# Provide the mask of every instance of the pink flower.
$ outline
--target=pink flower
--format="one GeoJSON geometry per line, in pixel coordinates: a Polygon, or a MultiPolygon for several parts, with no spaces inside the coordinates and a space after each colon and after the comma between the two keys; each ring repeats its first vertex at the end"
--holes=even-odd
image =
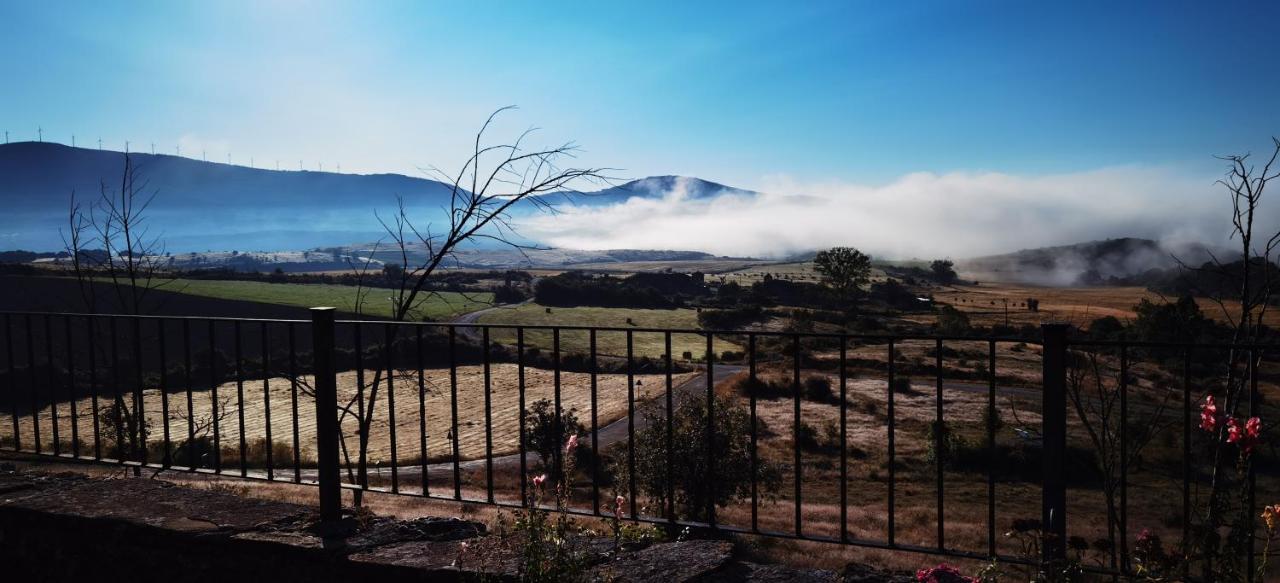
{"type": "Polygon", "coordinates": [[[916,574],[916,580],[920,583],[976,583],[977,579],[972,578],[965,576],[957,569],[945,563],[942,563],[934,567],[919,569],[916,574]]]}
{"type": "Polygon", "coordinates": [[[1205,431],[1210,432],[1216,431],[1218,422],[1217,415],[1218,411],[1213,395],[1208,395],[1205,399],[1200,415],[1201,419],[1200,424],[1200,428],[1205,431]]]}
{"type": "Polygon", "coordinates": [[[541,488],[543,484],[547,478],[546,474],[542,474],[534,477],[533,480],[533,485],[537,488],[541,488]]]}
{"type": "Polygon", "coordinates": [[[1228,435],[1227,440],[1228,443],[1236,443],[1240,448],[1243,454],[1247,456],[1260,441],[1261,422],[1259,417],[1250,417],[1242,427],[1235,418],[1227,418],[1228,435]]]}
{"type": "Polygon", "coordinates": [[[572,434],[568,439],[565,446],[565,451],[566,455],[571,456],[578,446],[579,442],[578,434],[572,434]]]}

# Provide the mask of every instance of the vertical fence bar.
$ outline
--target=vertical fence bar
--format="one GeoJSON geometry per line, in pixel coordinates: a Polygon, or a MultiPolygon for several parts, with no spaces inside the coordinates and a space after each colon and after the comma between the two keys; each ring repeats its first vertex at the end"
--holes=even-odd
{"type": "MultiPolygon", "coordinates": [[[[393,354],[394,332],[392,324],[384,324],[384,364],[386,371],[388,423],[389,446],[391,469],[392,493],[399,493],[398,447],[397,443],[395,394],[394,381],[394,358],[393,354]]],[[[488,398],[486,385],[486,404],[488,398]]]]}
{"type": "Polygon", "coordinates": [[[492,395],[491,379],[490,348],[489,328],[485,327],[482,331],[482,348],[483,382],[485,415],[485,439],[486,457],[485,462],[487,497],[489,503],[494,503],[492,419],[491,393],[492,395]]]}
{"type": "MultiPolygon", "coordinates": [[[[88,334],[88,349],[89,367],[90,399],[94,446],[94,459],[100,461],[102,457],[99,411],[99,390],[96,345],[96,335],[97,331],[96,318],[91,315],[86,317],[86,322],[88,334]]],[[[17,417],[15,412],[15,431],[17,417]]],[[[10,362],[12,367],[12,356],[10,362]]]]}
{"type": "MultiPolygon", "coordinates": [[[[1183,553],[1189,552],[1191,515],[1191,450],[1192,428],[1192,413],[1190,375],[1191,357],[1189,348],[1183,350],[1182,379],[1183,412],[1182,427],[1182,529],[1183,553]]],[[[1182,574],[1184,579],[1189,577],[1190,569],[1190,561],[1182,561],[1182,574]]]]}
{"type": "Polygon", "coordinates": [[[182,319],[183,350],[183,367],[186,408],[187,441],[186,445],[188,460],[188,469],[192,471],[196,470],[197,463],[194,449],[195,445],[195,426],[192,369],[191,340],[190,319],[182,319]]]}
{"type": "Polygon", "coordinates": [[[288,370],[290,382],[290,388],[292,443],[293,466],[295,483],[301,483],[301,460],[300,429],[298,405],[298,391],[299,387],[297,361],[296,326],[295,322],[288,322],[287,327],[289,357],[288,370]]]}
{"type": "Polygon", "coordinates": [[[1042,484],[1042,522],[1046,536],[1042,547],[1043,559],[1047,561],[1060,561],[1066,558],[1066,473],[1065,462],[1066,440],[1066,394],[1067,328],[1066,324],[1043,324],[1042,328],[1043,338],[1042,373],[1042,437],[1043,441],[1042,484]]]}
{"type": "Polygon", "coordinates": [[[637,514],[637,486],[635,452],[635,393],[633,347],[633,332],[627,329],[626,334],[627,376],[627,391],[628,403],[627,418],[628,442],[627,446],[629,486],[628,492],[630,516],[634,518],[637,514]]]}
{"type": "Polygon", "coordinates": [[[889,339],[887,349],[887,379],[888,383],[887,400],[887,420],[886,424],[888,465],[887,471],[888,477],[887,492],[887,541],[890,547],[895,545],[896,528],[895,505],[896,476],[895,425],[895,352],[894,341],[889,339]]]}
{"type": "Polygon", "coordinates": [[[987,486],[987,497],[988,557],[996,557],[996,479],[995,475],[998,459],[996,444],[996,422],[997,418],[996,399],[996,340],[989,340],[988,347],[988,369],[989,373],[988,386],[986,435],[988,451],[987,486]]]}
{"type": "Polygon", "coordinates": [[[114,441],[116,462],[124,463],[123,442],[125,431],[123,421],[124,400],[121,390],[120,361],[119,350],[118,317],[108,317],[110,340],[109,338],[113,389],[112,393],[114,398],[113,403],[117,413],[113,416],[114,426],[114,441]]]}
{"type": "MultiPolygon", "coordinates": [[[[517,355],[519,423],[519,439],[518,450],[519,454],[521,505],[528,504],[528,482],[526,452],[525,442],[526,438],[526,393],[525,370],[524,327],[517,327],[516,331],[517,337],[517,355]]],[[[593,455],[597,450],[597,446],[593,440],[593,455]]]]}
{"type": "Polygon", "coordinates": [[[937,525],[937,549],[945,551],[945,502],[944,477],[946,448],[944,441],[946,432],[943,409],[944,405],[943,388],[943,342],[940,338],[935,340],[935,380],[936,384],[935,403],[935,462],[937,525]]]}
{"type": "MultiPolygon", "coordinates": [[[[674,497],[674,465],[673,442],[673,368],[672,337],[671,332],[667,330],[664,334],[665,368],[665,417],[666,477],[667,506],[665,510],[669,522],[674,523],[676,515],[674,497]]],[[[752,481],[754,485],[754,467],[752,481]]]]}
{"type": "Polygon", "coordinates": [[[264,414],[265,453],[266,459],[268,480],[274,479],[274,442],[272,432],[272,424],[270,404],[270,382],[271,372],[269,323],[265,321],[261,323],[261,371],[263,376],[262,383],[264,414]]]}
{"type": "MultiPolygon", "coordinates": [[[[560,328],[553,328],[553,395],[554,405],[553,434],[560,442],[565,432],[562,423],[561,382],[561,361],[560,328]]],[[[553,468],[553,481],[563,478],[563,450],[561,445],[556,443],[553,468]]]]}
{"type": "MultiPolygon", "coordinates": [[[[367,466],[368,462],[367,445],[369,437],[365,421],[365,378],[364,355],[362,332],[362,325],[358,322],[351,324],[353,337],[357,380],[356,392],[357,412],[357,439],[358,443],[357,464],[357,482],[361,489],[368,489],[368,479],[367,466]]],[[[371,409],[374,403],[369,403],[371,409]]]]}
{"type": "Polygon", "coordinates": [[[36,372],[35,345],[33,335],[33,318],[29,313],[24,318],[28,365],[27,376],[29,383],[29,396],[33,429],[34,450],[37,454],[42,453],[42,445],[40,437],[39,411],[36,372]]]}
{"type": "Polygon", "coordinates": [[[840,409],[839,413],[840,433],[840,542],[848,542],[848,477],[847,414],[847,357],[848,339],[847,335],[842,335],[839,356],[840,409]]]}
{"type": "Polygon", "coordinates": [[[749,392],[750,437],[751,495],[751,532],[759,532],[758,523],[759,498],[758,485],[758,428],[757,405],[758,380],[757,375],[756,334],[752,333],[748,335],[748,363],[749,381],[748,386],[752,388],[749,392]]]}
{"type": "Polygon", "coordinates": [[[223,435],[220,427],[218,393],[218,338],[215,333],[218,326],[215,320],[209,320],[209,406],[211,422],[214,427],[214,473],[220,474],[223,470],[223,435]]]}
{"type": "Polygon", "coordinates": [[[802,390],[801,379],[801,346],[800,337],[797,333],[792,339],[793,363],[793,451],[794,469],[793,473],[794,481],[794,520],[795,532],[797,536],[802,536],[802,459],[800,447],[801,433],[801,394],[802,390]]]}
{"type": "Polygon", "coordinates": [[[312,308],[311,312],[314,377],[317,471],[320,492],[321,522],[332,524],[341,520],[341,500],[338,441],[339,435],[337,400],[337,383],[334,359],[335,327],[335,308],[312,308]]]}
{"type": "Polygon", "coordinates": [[[707,505],[708,523],[713,529],[717,527],[716,514],[715,449],[714,445],[716,440],[714,417],[714,351],[713,343],[714,335],[708,331],[706,335],[706,370],[707,426],[707,483],[708,496],[707,505]]]}
{"type": "Polygon", "coordinates": [[[166,331],[167,321],[160,318],[157,322],[158,354],[160,369],[160,386],[163,444],[162,468],[171,468],[173,455],[171,437],[171,431],[169,415],[169,392],[166,331]]]}
{"type": "MultiPolygon", "coordinates": [[[[1119,547],[1122,560],[1121,565],[1122,573],[1130,573],[1130,566],[1128,548],[1128,511],[1128,472],[1129,456],[1128,433],[1128,345],[1123,343],[1120,347],[1120,377],[1119,381],[1120,421],[1119,431],[1120,453],[1120,510],[1120,533],[1119,547]]],[[[1048,460],[1046,455],[1046,466],[1048,460]]]]}
{"type": "MultiPolygon", "coordinates": [[[[1258,515],[1256,511],[1256,478],[1255,459],[1250,458],[1247,462],[1247,494],[1246,498],[1247,522],[1247,548],[1246,573],[1251,577],[1256,571],[1256,519],[1258,515]]],[[[1248,414],[1251,418],[1257,413],[1259,397],[1258,386],[1258,375],[1259,355],[1254,347],[1248,350],[1249,364],[1248,368],[1249,384],[1248,414]]]]}
{"type": "Polygon", "coordinates": [[[592,498],[593,514],[597,515],[601,514],[599,485],[600,481],[598,447],[598,372],[597,349],[597,338],[595,329],[590,329],[589,334],[590,386],[591,416],[591,446],[593,454],[591,458],[592,468],[592,498]]]}
{"type": "Polygon", "coordinates": [[[427,438],[427,422],[426,399],[427,390],[425,379],[425,357],[423,343],[423,328],[415,325],[415,363],[417,370],[419,418],[419,437],[421,477],[421,490],[424,497],[430,495],[429,482],[429,454],[427,438]]]}
{"type": "Polygon", "coordinates": [[[216,326],[216,320],[208,320],[208,328],[210,395],[211,420],[213,431],[213,465],[215,473],[221,473],[221,448],[219,400],[218,394],[219,378],[217,371],[216,326]]]}
{"type": "Polygon", "coordinates": [[[461,500],[461,481],[459,435],[457,370],[456,339],[456,327],[448,326],[448,335],[449,365],[451,400],[451,423],[450,436],[452,452],[452,467],[454,499],[461,500]]]}
{"type": "Polygon", "coordinates": [[[58,385],[54,353],[52,315],[46,314],[44,318],[46,353],[46,360],[49,382],[48,393],[50,402],[52,447],[53,453],[56,457],[61,454],[61,450],[56,389],[58,385]]]}
{"type": "MultiPolygon", "coordinates": [[[[4,314],[6,349],[6,358],[8,374],[6,391],[11,415],[14,445],[14,451],[21,451],[21,443],[17,380],[15,358],[14,343],[12,329],[12,319],[11,314],[4,314]]],[[[95,423],[97,416],[95,414],[95,423]]]]}
{"type": "MultiPolygon", "coordinates": [[[[130,432],[131,445],[139,463],[145,465],[147,461],[147,447],[143,390],[143,361],[141,317],[132,317],[133,324],[134,374],[134,427],[130,432]]],[[[140,476],[140,471],[136,466],[133,473],[135,477],[140,476]]]]}
{"type": "Polygon", "coordinates": [[[237,396],[237,408],[239,439],[239,456],[240,476],[247,477],[247,441],[245,417],[244,381],[242,346],[242,329],[240,320],[235,320],[233,324],[233,335],[234,367],[237,396]]]}
{"type": "Polygon", "coordinates": [[[76,373],[74,343],[72,331],[72,316],[64,316],[64,331],[67,350],[68,382],[71,424],[71,434],[72,456],[77,459],[81,457],[81,446],[78,427],[79,421],[79,408],[78,393],[76,383],[76,373]]]}

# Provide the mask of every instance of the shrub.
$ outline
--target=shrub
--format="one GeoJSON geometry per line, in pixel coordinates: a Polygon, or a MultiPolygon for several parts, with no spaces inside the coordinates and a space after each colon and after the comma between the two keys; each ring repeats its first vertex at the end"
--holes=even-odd
{"type": "MultiPolygon", "coordinates": [[[[703,520],[714,488],[714,503],[721,507],[750,495],[753,479],[761,492],[769,493],[777,489],[781,479],[779,470],[767,462],[760,460],[753,475],[750,460],[750,416],[746,409],[727,397],[717,396],[714,401],[714,435],[707,434],[707,404],[704,398],[683,399],[674,412],[671,421],[673,436],[670,458],[675,463],[668,465],[665,414],[659,407],[645,412],[645,428],[637,432],[635,443],[636,487],[652,501],[653,507],[664,508],[672,501],[681,517],[693,520],[703,520]],[[714,478],[708,480],[708,440],[713,444],[714,478]],[[675,501],[668,498],[668,476],[674,488],[675,501]]],[[[630,484],[627,455],[615,455],[612,470],[618,485],[630,484]]],[[[759,421],[756,428],[762,435],[766,428],[759,421]]],[[[627,444],[621,443],[614,447],[624,452],[627,444]]]]}
{"type": "Polygon", "coordinates": [[[817,432],[813,426],[801,421],[795,429],[795,439],[797,444],[802,450],[809,451],[819,451],[824,449],[823,444],[819,442],[817,432]]]}
{"type": "Polygon", "coordinates": [[[803,384],[804,394],[807,399],[815,402],[824,403],[838,402],[837,397],[833,394],[830,380],[825,376],[813,375],[805,378],[803,384]]]}
{"type": "MultiPolygon", "coordinates": [[[[553,483],[562,481],[565,465],[563,457],[563,445],[571,435],[577,435],[581,438],[585,434],[574,409],[561,410],[558,420],[554,410],[554,404],[549,399],[539,399],[526,412],[524,444],[526,451],[534,452],[539,456],[543,472],[547,474],[553,483]]],[[[589,449],[580,446],[579,451],[589,449]]]]}
{"type": "Polygon", "coordinates": [[[966,440],[954,432],[946,421],[936,420],[930,423],[927,434],[928,448],[926,458],[931,464],[940,464],[945,468],[952,468],[958,453],[969,448],[966,440]]]}

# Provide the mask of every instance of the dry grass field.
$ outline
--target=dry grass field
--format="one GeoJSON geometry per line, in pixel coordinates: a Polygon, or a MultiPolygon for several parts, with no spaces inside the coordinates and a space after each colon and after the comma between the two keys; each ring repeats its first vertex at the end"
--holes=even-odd
{"type": "MultiPolygon", "coordinates": [[[[480,323],[497,325],[584,326],[619,328],[638,328],[696,330],[700,328],[695,309],[637,309],[590,307],[547,307],[531,303],[508,308],[498,308],[485,313],[479,318],[480,323]]],[[[636,332],[632,334],[633,354],[637,357],[661,358],[666,352],[664,334],[636,332]]],[[[597,354],[619,357],[626,356],[626,331],[598,331],[597,336],[597,354]]],[[[678,360],[687,351],[699,358],[706,350],[706,337],[694,334],[672,334],[672,352],[678,360]]],[[[560,345],[562,353],[588,353],[590,345],[588,332],[580,330],[561,330],[560,345]]],[[[553,332],[549,330],[525,330],[525,345],[547,351],[553,348],[553,332]]],[[[491,330],[491,340],[513,346],[516,342],[516,330],[512,328],[496,328],[491,330]]],[[[740,350],[736,344],[718,339],[715,343],[715,350],[740,350]]]]}
{"type": "MultiPolygon", "coordinates": [[[[244,381],[244,435],[248,441],[263,438],[267,433],[266,395],[270,403],[270,427],[273,441],[292,445],[292,385],[286,378],[270,378],[267,383],[260,379],[244,381]]],[[[481,366],[459,366],[457,376],[459,448],[462,459],[477,459],[485,456],[484,375],[481,366]]],[[[519,419],[518,372],[515,364],[493,364],[490,373],[493,451],[496,456],[518,451],[519,419]]],[[[427,452],[428,460],[452,459],[452,444],[450,440],[452,398],[448,369],[424,370],[427,452]]],[[[416,371],[398,371],[393,379],[397,457],[402,464],[421,459],[418,379],[416,371]]],[[[602,426],[627,414],[627,380],[624,374],[600,374],[597,380],[598,421],[602,426]]],[[[391,457],[391,424],[385,380],[380,385],[370,443],[370,462],[390,464],[391,457]]],[[[236,383],[228,383],[218,387],[219,432],[222,447],[238,447],[240,432],[236,383]]],[[[561,376],[561,399],[563,410],[575,409],[581,421],[590,426],[590,374],[563,372],[561,376]]],[[[298,399],[299,436],[303,458],[312,458],[315,439],[314,400],[300,387],[298,399]]],[[[526,405],[554,396],[554,372],[525,367],[526,405]]],[[[174,441],[185,439],[188,433],[185,393],[169,394],[169,428],[174,441]]],[[[144,410],[151,428],[150,442],[163,440],[162,396],[157,389],[144,391],[144,410]]],[[[636,375],[636,399],[649,399],[665,391],[664,375],[636,375]]],[[[92,453],[92,401],[86,397],[76,402],[81,439],[92,453]]],[[[193,405],[197,427],[210,424],[212,391],[193,392],[193,405]]],[[[351,400],[357,393],[357,373],[348,370],[338,374],[339,402],[351,400]]],[[[48,406],[39,412],[41,440],[47,451],[52,447],[52,413],[48,406]]],[[[59,438],[65,442],[71,437],[71,411],[68,403],[58,405],[59,438]]],[[[352,415],[343,422],[343,434],[354,454],[358,424],[352,415]]],[[[24,447],[30,448],[35,434],[30,415],[19,420],[24,447]]],[[[673,375],[673,384],[681,384],[695,373],[673,375]]],[[[98,403],[103,407],[111,401],[105,389],[98,403]]],[[[373,371],[366,371],[365,385],[372,384],[373,371]]],[[[5,424],[2,434],[9,435],[11,425],[5,424]]]]}

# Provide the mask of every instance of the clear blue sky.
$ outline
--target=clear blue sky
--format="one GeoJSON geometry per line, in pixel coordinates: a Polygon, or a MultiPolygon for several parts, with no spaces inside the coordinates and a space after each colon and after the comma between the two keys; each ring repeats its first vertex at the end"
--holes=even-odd
{"type": "Polygon", "coordinates": [[[93,145],[100,136],[108,148],[158,149],[216,160],[299,166],[413,173],[425,165],[452,166],[486,112],[507,103],[521,106],[501,132],[538,125],[547,141],[576,140],[584,147],[583,163],[624,168],[624,175],[686,174],[753,188],[779,175],[807,182],[885,183],[909,172],[994,171],[1033,175],[1137,164],[1214,170],[1211,154],[1261,149],[1280,126],[1280,4],[1243,2],[836,2],[832,3],[410,2],[216,2],[5,2],[1,6],[0,125],[15,139],[33,139],[40,125],[47,140],[93,145]]]}

